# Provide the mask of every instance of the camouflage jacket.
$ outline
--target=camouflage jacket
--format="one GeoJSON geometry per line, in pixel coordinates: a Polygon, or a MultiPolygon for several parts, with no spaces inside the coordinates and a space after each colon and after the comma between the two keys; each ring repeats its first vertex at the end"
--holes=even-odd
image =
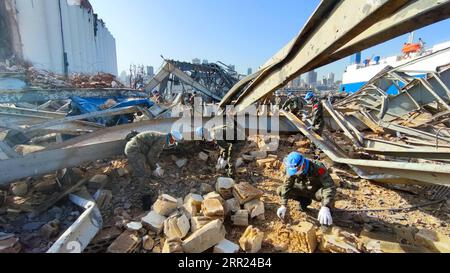
{"type": "Polygon", "coordinates": [[[322,103],[318,100],[315,100],[313,104],[312,115],[312,126],[317,127],[322,127],[324,124],[324,118],[323,107],[322,103]]]}
{"type": "Polygon", "coordinates": [[[330,206],[334,200],[336,193],[336,187],[324,164],[319,161],[310,161],[309,169],[307,174],[303,176],[292,176],[290,177],[286,176],[281,192],[282,205],[286,206],[288,202],[288,198],[287,197],[290,192],[295,190],[297,192],[303,197],[314,199],[318,191],[322,189],[322,198],[321,202],[322,206],[330,206]]]}
{"type": "Polygon", "coordinates": [[[163,134],[158,132],[144,132],[139,134],[130,140],[126,145],[125,154],[132,152],[138,152],[144,154],[149,158],[155,158],[159,157],[164,148],[166,144],[167,134],[163,134]]]}
{"type": "Polygon", "coordinates": [[[299,111],[304,108],[305,103],[304,102],[301,97],[293,97],[295,98],[290,98],[283,104],[282,108],[283,110],[292,111],[299,111]]]}

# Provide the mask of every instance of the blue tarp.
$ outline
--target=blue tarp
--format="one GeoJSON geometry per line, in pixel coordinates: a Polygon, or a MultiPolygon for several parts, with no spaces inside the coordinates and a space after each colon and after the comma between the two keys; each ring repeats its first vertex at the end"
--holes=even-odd
{"type": "MultiPolygon", "coordinates": [[[[113,109],[126,107],[133,106],[140,106],[144,108],[149,108],[153,106],[154,102],[148,99],[132,99],[124,97],[98,98],[91,98],[71,97],[71,109],[68,116],[73,116],[95,112],[105,110],[100,107],[105,104],[110,98],[117,102],[116,104],[108,109],[113,109]]],[[[133,117],[132,113],[127,115],[123,115],[104,117],[99,117],[88,119],[89,121],[97,123],[106,126],[113,126],[121,124],[131,123],[133,121],[133,117]]]]}

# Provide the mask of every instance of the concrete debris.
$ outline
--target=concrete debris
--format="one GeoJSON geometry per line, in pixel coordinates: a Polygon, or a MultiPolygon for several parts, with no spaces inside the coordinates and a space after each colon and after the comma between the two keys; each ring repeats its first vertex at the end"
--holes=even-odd
{"type": "Polygon", "coordinates": [[[211,199],[205,199],[202,204],[202,210],[201,210],[203,215],[208,217],[218,219],[222,219],[223,221],[225,213],[224,212],[224,208],[222,204],[218,199],[214,198],[209,198],[211,199]]]}
{"type": "Polygon", "coordinates": [[[56,219],[56,220],[51,221],[41,227],[40,231],[39,231],[41,236],[47,239],[51,239],[57,236],[59,232],[59,229],[60,221],[56,219]]]}
{"type": "Polygon", "coordinates": [[[99,174],[98,174],[94,176],[88,181],[88,188],[96,190],[103,188],[106,184],[108,182],[109,178],[107,175],[99,174]]]}
{"type": "Polygon", "coordinates": [[[154,240],[151,236],[147,235],[145,235],[142,239],[143,245],[143,249],[147,251],[151,251],[155,245],[155,241],[154,240]]]}
{"type": "Polygon", "coordinates": [[[84,252],[89,253],[104,253],[108,250],[107,249],[114,241],[116,239],[122,234],[122,230],[118,228],[114,227],[106,227],[101,230],[92,240],[88,246],[86,247],[84,252]]]}
{"type": "Polygon", "coordinates": [[[118,168],[117,171],[117,173],[119,177],[123,177],[129,174],[129,173],[128,169],[124,168],[118,168]]]}
{"type": "Polygon", "coordinates": [[[57,191],[59,186],[56,180],[52,179],[50,180],[45,180],[38,183],[33,186],[34,190],[38,192],[46,194],[50,194],[53,193],[57,191]]]}
{"type": "Polygon", "coordinates": [[[192,193],[188,195],[187,195],[184,200],[183,208],[186,213],[187,217],[190,219],[195,216],[199,215],[200,213],[203,200],[204,200],[202,196],[197,194],[192,193]]]}
{"type": "Polygon", "coordinates": [[[252,226],[248,226],[244,233],[239,240],[239,244],[240,246],[245,252],[250,253],[256,253],[261,249],[263,240],[264,238],[264,233],[257,228],[252,226]]]}
{"type": "Polygon", "coordinates": [[[419,247],[412,245],[396,242],[396,239],[394,235],[388,235],[384,233],[376,232],[362,231],[360,235],[362,247],[361,247],[364,252],[371,253],[425,253],[432,252],[424,247],[419,247]]]}
{"type": "Polygon", "coordinates": [[[334,230],[320,231],[318,233],[319,248],[322,252],[329,253],[358,253],[362,252],[358,249],[358,242],[353,239],[355,238],[349,238],[349,236],[344,236],[348,234],[343,234],[340,230],[332,228],[334,230]]]}
{"type": "Polygon", "coordinates": [[[238,253],[240,249],[239,245],[236,244],[226,239],[224,239],[218,244],[214,247],[213,252],[214,253],[230,254],[234,253],[238,253]]]}
{"type": "Polygon", "coordinates": [[[252,151],[251,153],[250,151],[250,155],[255,159],[258,160],[267,158],[267,155],[268,157],[267,151],[252,151]]]}
{"type": "Polygon", "coordinates": [[[14,150],[19,154],[23,156],[40,151],[45,149],[46,147],[35,145],[17,145],[14,150]]]}
{"type": "Polygon", "coordinates": [[[22,250],[22,246],[18,238],[13,234],[9,234],[1,232],[0,233],[0,254],[13,253],[18,253],[22,250]]]}
{"type": "Polygon", "coordinates": [[[185,159],[180,159],[175,162],[176,165],[180,168],[182,168],[187,164],[188,160],[189,159],[183,158],[185,159]]]}
{"type": "Polygon", "coordinates": [[[222,241],[225,237],[226,231],[222,221],[218,220],[213,220],[202,227],[196,231],[183,241],[182,247],[186,253],[201,253],[213,247],[222,241]]]}
{"type": "Polygon", "coordinates": [[[107,252],[110,253],[134,253],[137,248],[138,248],[140,243],[143,240],[134,233],[129,231],[125,231],[108,247],[107,252]]]}
{"type": "Polygon", "coordinates": [[[225,215],[229,215],[231,213],[235,213],[239,210],[241,209],[240,205],[236,199],[234,198],[226,200],[226,201],[224,205],[225,213],[225,215]]]}
{"type": "Polygon", "coordinates": [[[224,199],[229,199],[233,197],[233,188],[235,184],[235,181],[231,178],[221,177],[217,179],[216,186],[216,192],[220,194],[224,199]]]}
{"type": "Polygon", "coordinates": [[[255,160],[255,157],[251,155],[245,154],[243,154],[242,157],[243,160],[249,162],[251,162],[255,160]]]}
{"type": "Polygon", "coordinates": [[[14,195],[20,197],[24,197],[27,195],[28,191],[28,183],[23,181],[23,182],[12,183],[10,187],[13,194],[14,195]]]}
{"type": "Polygon", "coordinates": [[[99,209],[107,209],[110,204],[113,196],[112,195],[112,191],[108,190],[98,190],[93,197],[94,197],[95,200],[99,209]]]}
{"type": "Polygon", "coordinates": [[[256,200],[253,200],[244,204],[244,209],[250,212],[250,218],[255,218],[259,216],[264,215],[265,211],[264,202],[254,199],[256,200]]]}
{"type": "Polygon", "coordinates": [[[418,244],[423,246],[434,252],[443,253],[450,253],[450,238],[447,236],[435,231],[423,229],[418,231],[415,235],[415,239],[417,243],[418,244]]]}
{"type": "Polygon", "coordinates": [[[222,199],[221,195],[215,192],[210,192],[212,193],[208,193],[208,194],[203,196],[204,201],[205,200],[210,199],[215,199],[219,200],[222,204],[225,202],[223,198],[222,199]]]}
{"type": "Polygon", "coordinates": [[[180,238],[172,238],[165,240],[163,248],[161,253],[184,253],[182,245],[182,242],[180,238]]]}
{"type": "Polygon", "coordinates": [[[191,228],[189,221],[189,220],[185,214],[177,214],[171,216],[165,220],[164,225],[164,234],[165,234],[167,238],[178,238],[183,239],[189,232],[191,228]]]}
{"type": "Polygon", "coordinates": [[[243,158],[239,158],[236,160],[235,167],[237,169],[243,165],[244,163],[244,162],[243,158]]]}
{"type": "Polygon", "coordinates": [[[256,188],[248,183],[244,182],[239,184],[234,185],[233,190],[233,195],[239,203],[240,205],[244,205],[246,203],[255,199],[259,199],[264,193],[260,190],[256,188]]]}
{"type": "Polygon", "coordinates": [[[264,159],[261,159],[256,161],[257,166],[261,168],[266,167],[272,167],[274,162],[278,159],[275,158],[268,158],[264,159]]]}
{"type": "Polygon", "coordinates": [[[314,253],[317,247],[318,242],[317,244],[316,228],[312,223],[306,222],[302,222],[292,228],[293,232],[293,236],[291,238],[293,244],[297,244],[300,248],[302,252],[307,253],[314,253]]]}
{"type": "Polygon", "coordinates": [[[200,186],[200,192],[203,194],[209,193],[213,191],[214,190],[212,186],[210,184],[202,183],[200,186]]]}
{"type": "Polygon", "coordinates": [[[168,216],[177,209],[178,205],[178,203],[177,199],[169,195],[165,194],[164,194],[160,196],[154,204],[153,206],[153,210],[157,213],[163,216],[168,216]]]}
{"type": "Polygon", "coordinates": [[[249,211],[247,210],[238,210],[235,214],[231,216],[231,220],[235,226],[248,226],[249,224],[249,211]]]}
{"type": "Polygon", "coordinates": [[[203,152],[200,152],[198,156],[200,160],[205,161],[206,163],[207,159],[208,161],[209,155],[203,152]]]}
{"type": "Polygon", "coordinates": [[[161,215],[154,211],[150,211],[146,216],[142,217],[141,221],[144,227],[145,228],[149,229],[157,234],[160,234],[163,230],[164,226],[164,222],[166,219],[166,217],[161,215]]]}
{"type": "Polygon", "coordinates": [[[127,224],[126,225],[126,229],[131,232],[136,232],[140,231],[143,227],[143,226],[141,222],[131,222],[127,224]]]}

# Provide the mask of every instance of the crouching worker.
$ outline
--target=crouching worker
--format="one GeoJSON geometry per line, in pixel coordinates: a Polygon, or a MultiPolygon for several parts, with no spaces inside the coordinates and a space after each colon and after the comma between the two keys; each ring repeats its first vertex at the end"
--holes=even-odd
{"type": "Polygon", "coordinates": [[[324,164],[318,161],[310,161],[298,152],[293,152],[287,156],[284,162],[286,171],[286,177],[283,185],[276,190],[281,199],[281,207],[277,210],[277,215],[280,219],[284,220],[287,210],[288,199],[299,201],[299,210],[306,211],[308,206],[311,204],[313,199],[321,203],[321,208],[318,216],[319,224],[329,226],[333,223],[331,211],[334,207],[334,201],[336,193],[336,187],[324,164]]]}
{"type": "Polygon", "coordinates": [[[125,149],[125,153],[133,172],[133,176],[140,182],[145,182],[146,179],[154,177],[163,177],[163,169],[156,163],[163,150],[175,148],[183,139],[181,133],[177,131],[167,134],[156,132],[147,132],[139,133],[133,130],[126,138],[127,143],[125,149]]]}

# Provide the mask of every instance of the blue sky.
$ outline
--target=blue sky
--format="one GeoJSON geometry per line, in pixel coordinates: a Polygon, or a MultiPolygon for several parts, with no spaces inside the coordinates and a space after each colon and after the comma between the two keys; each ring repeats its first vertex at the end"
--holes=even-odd
{"type": "MultiPolygon", "coordinates": [[[[116,39],[117,47],[119,71],[127,70],[130,64],[154,65],[156,71],[163,62],[160,56],[171,59],[190,61],[194,58],[206,59],[211,62],[221,61],[228,64],[234,64],[239,72],[245,74],[250,66],[255,71],[299,32],[319,3],[319,0],[127,0],[90,0],[96,13],[102,18],[116,39]]],[[[450,40],[450,19],[416,31],[416,39],[421,36],[428,45],[450,40]]],[[[399,53],[408,35],[404,35],[363,52],[363,58],[376,55],[387,56],[399,53]]],[[[345,67],[349,64],[349,57],[317,70],[320,80],[325,73],[333,72],[339,80],[345,67]]]]}

